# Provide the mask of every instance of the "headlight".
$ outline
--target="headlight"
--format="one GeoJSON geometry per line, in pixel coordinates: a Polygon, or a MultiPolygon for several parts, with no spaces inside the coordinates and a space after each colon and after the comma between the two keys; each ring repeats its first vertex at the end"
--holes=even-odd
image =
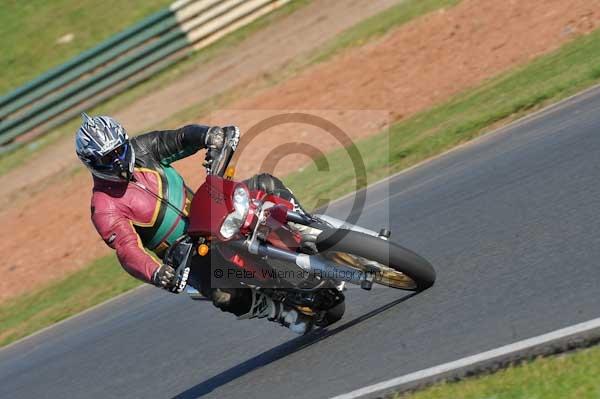
{"type": "Polygon", "coordinates": [[[234,211],[229,214],[225,219],[220,229],[220,234],[226,239],[228,239],[238,232],[244,221],[248,213],[249,207],[249,195],[246,189],[242,186],[238,186],[234,191],[233,200],[234,211]]]}

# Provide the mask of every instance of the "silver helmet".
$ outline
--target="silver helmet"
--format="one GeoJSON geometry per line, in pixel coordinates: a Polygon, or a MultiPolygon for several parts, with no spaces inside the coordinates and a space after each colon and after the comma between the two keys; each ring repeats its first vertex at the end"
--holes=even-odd
{"type": "Polygon", "coordinates": [[[106,116],[91,117],[84,113],[82,115],[83,122],[76,134],[75,143],[77,156],[86,165],[93,175],[101,179],[112,181],[129,181],[133,173],[135,160],[135,153],[129,142],[128,136],[122,125],[113,118],[106,116]]]}

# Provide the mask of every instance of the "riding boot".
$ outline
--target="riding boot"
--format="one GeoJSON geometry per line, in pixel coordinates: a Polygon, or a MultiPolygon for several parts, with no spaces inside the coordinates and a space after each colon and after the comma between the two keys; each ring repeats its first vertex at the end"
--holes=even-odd
{"type": "Polygon", "coordinates": [[[313,319],[294,308],[279,302],[274,301],[268,296],[258,290],[252,289],[253,296],[250,311],[244,315],[240,316],[239,319],[262,318],[266,318],[270,321],[276,322],[288,328],[293,332],[300,335],[306,334],[313,329],[313,319]]]}

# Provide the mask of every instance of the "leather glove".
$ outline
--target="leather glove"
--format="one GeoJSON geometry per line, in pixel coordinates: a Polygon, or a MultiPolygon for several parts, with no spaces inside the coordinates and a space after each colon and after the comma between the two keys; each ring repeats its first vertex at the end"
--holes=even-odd
{"type": "Polygon", "coordinates": [[[154,273],[152,279],[152,283],[156,286],[174,293],[181,293],[186,287],[190,271],[189,267],[183,268],[178,276],[178,270],[168,265],[161,265],[154,273]]]}
{"type": "Polygon", "coordinates": [[[168,265],[163,265],[159,267],[154,273],[152,279],[152,283],[156,286],[167,290],[171,290],[175,286],[176,282],[175,269],[168,265]]]}
{"type": "Polygon", "coordinates": [[[229,140],[229,144],[234,151],[236,150],[240,139],[240,131],[238,127],[233,125],[231,126],[226,126],[223,128],[226,136],[229,140]]]}
{"type": "Polygon", "coordinates": [[[231,126],[224,126],[223,129],[225,135],[230,135],[228,134],[234,133],[236,137],[240,138],[239,137],[240,135],[240,131],[238,127],[233,125],[229,125],[231,126]]]}
{"type": "Polygon", "coordinates": [[[205,143],[206,148],[214,149],[219,150],[223,148],[225,137],[225,133],[222,128],[217,126],[212,126],[206,134],[205,143]]]}

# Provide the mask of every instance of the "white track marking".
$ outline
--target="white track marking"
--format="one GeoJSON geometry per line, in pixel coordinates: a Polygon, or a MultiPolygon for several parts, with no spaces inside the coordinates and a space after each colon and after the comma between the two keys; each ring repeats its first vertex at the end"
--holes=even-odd
{"type": "Polygon", "coordinates": [[[410,383],[414,383],[453,371],[477,365],[482,362],[491,361],[525,350],[549,344],[555,341],[591,331],[600,328],[600,317],[592,320],[561,329],[484,352],[415,372],[394,378],[372,385],[361,388],[348,393],[333,397],[332,399],[353,399],[410,383]]]}

